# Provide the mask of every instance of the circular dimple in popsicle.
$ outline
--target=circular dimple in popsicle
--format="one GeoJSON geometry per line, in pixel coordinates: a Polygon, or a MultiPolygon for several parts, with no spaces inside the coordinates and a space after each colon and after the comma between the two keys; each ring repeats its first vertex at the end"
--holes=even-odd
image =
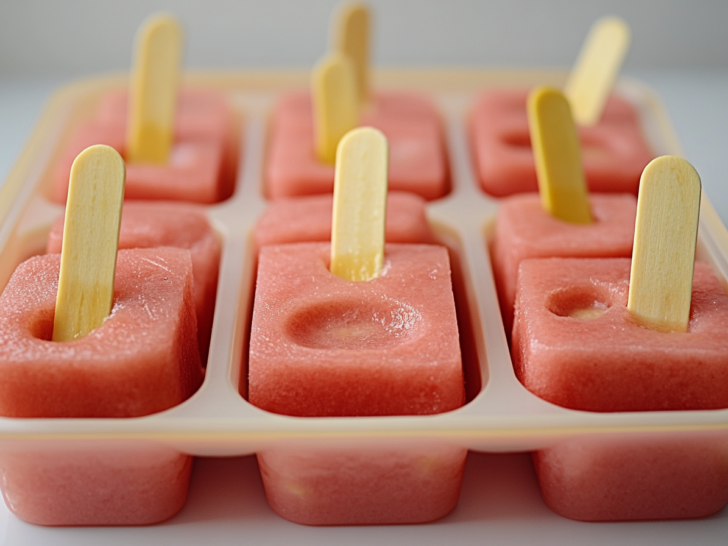
{"type": "Polygon", "coordinates": [[[409,304],[393,300],[385,300],[380,302],[342,301],[333,303],[323,302],[304,309],[292,316],[287,325],[287,333],[296,343],[310,348],[358,350],[383,349],[401,345],[409,340],[418,339],[422,333],[422,318],[420,313],[409,304]]]}
{"type": "Polygon", "coordinates": [[[558,316],[575,318],[585,320],[597,318],[605,313],[612,304],[609,292],[607,287],[588,283],[578,286],[574,286],[552,293],[546,302],[546,308],[552,313],[558,316]]]}

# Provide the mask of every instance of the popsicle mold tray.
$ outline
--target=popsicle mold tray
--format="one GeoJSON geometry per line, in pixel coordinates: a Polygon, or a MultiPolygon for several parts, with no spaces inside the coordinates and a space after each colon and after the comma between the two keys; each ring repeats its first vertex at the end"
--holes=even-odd
{"type": "MultiPolygon", "coordinates": [[[[413,89],[431,96],[443,119],[451,186],[449,194],[426,205],[429,219],[440,242],[450,249],[468,402],[456,411],[429,416],[338,418],[299,418],[267,413],[247,403],[247,358],[257,262],[251,231],[266,205],[264,171],[270,116],[276,99],[282,92],[309,84],[305,73],[211,73],[186,76],[189,84],[215,87],[227,92],[241,120],[241,156],[233,197],[205,208],[223,244],[216,308],[206,375],[201,389],[181,405],[148,417],[121,419],[0,419],[0,454],[108,448],[113,451],[139,445],[201,456],[236,456],[280,448],[403,448],[425,444],[489,452],[540,450],[572,439],[651,438],[725,437],[728,446],[728,410],[666,412],[596,413],[568,410],[543,401],[526,390],[515,377],[500,313],[488,249],[499,201],[485,194],[476,180],[469,140],[468,117],[478,93],[493,86],[530,86],[540,83],[560,85],[565,74],[554,72],[416,71],[381,72],[375,74],[375,86],[384,89],[413,89]]],[[[101,95],[125,85],[125,78],[110,76],[74,84],[56,93],[2,191],[0,202],[0,287],[4,287],[16,265],[30,256],[43,253],[48,230],[63,208],[49,198],[53,167],[74,127],[92,116],[101,95]]],[[[657,96],[638,82],[621,80],[616,91],[636,106],[648,141],[657,154],[680,154],[680,146],[657,96]]],[[[708,261],[724,283],[728,275],[728,234],[705,196],[701,213],[698,258],[708,261]]]]}

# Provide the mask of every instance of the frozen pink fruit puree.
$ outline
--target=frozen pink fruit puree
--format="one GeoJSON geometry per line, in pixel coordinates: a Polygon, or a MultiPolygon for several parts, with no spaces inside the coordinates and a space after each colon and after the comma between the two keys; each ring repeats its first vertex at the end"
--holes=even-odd
{"type": "MultiPolygon", "coordinates": [[[[433,105],[423,97],[407,93],[382,93],[376,95],[371,106],[362,113],[359,125],[372,126],[381,130],[389,140],[389,189],[396,191],[405,191],[417,194],[428,200],[439,198],[447,193],[449,181],[440,119],[433,105]]],[[[273,199],[333,192],[334,166],[323,163],[316,157],[311,99],[308,92],[297,92],[283,97],[279,103],[273,119],[266,177],[268,195],[273,199]]]]}
{"type": "MultiPolygon", "coordinates": [[[[295,198],[285,198],[271,202],[256,224],[255,233],[256,244],[259,248],[265,245],[301,242],[323,242],[331,240],[331,222],[333,203],[333,195],[317,195],[295,198]]],[[[426,217],[425,202],[420,196],[403,192],[389,192],[387,200],[385,241],[392,243],[434,243],[435,239],[426,217]]]]}
{"type": "MultiPolygon", "coordinates": [[[[197,311],[198,343],[204,364],[208,353],[214,311],[221,250],[221,245],[205,214],[201,208],[191,204],[135,201],[125,203],[123,211],[119,239],[119,249],[142,248],[152,248],[166,246],[189,249],[193,269],[195,306],[197,311]]],[[[61,253],[63,230],[65,217],[61,215],[54,223],[49,234],[47,248],[47,253],[61,253]]]]}
{"type": "Polygon", "coordinates": [[[722,334],[728,327],[728,300],[719,282],[706,263],[696,263],[693,285],[691,317],[688,333],[662,333],[638,325],[626,309],[630,269],[630,259],[579,260],[575,259],[525,260],[520,266],[513,339],[514,366],[519,379],[533,393],[560,406],[587,411],[639,411],[707,409],[728,408],[728,337],[722,334]],[[590,309],[601,316],[589,319],[572,318],[581,309],[590,309]]]}
{"type": "MultiPolygon", "coordinates": [[[[520,266],[513,339],[513,359],[517,376],[530,391],[548,401],[571,409],[602,412],[694,410],[728,408],[728,297],[707,263],[695,263],[690,324],[688,333],[662,333],[638,325],[626,309],[630,270],[630,259],[553,259],[525,260],[520,266]]],[[[566,441],[533,454],[545,502],[558,514],[577,520],[633,520],[702,517],[720,510],[728,501],[728,468],[723,437],[697,433],[688,438],[669,432],[665,435],[641,436],[637,434],[566,441]]]]}
{"type": "MultiPolygon", "coordinates": [[[[477,99],[471,121],[472,146],[477,174],[484,192],[499,197],[538,190],[534,159],[531,147],[526,106],[529,89],[503,89],[485,92],[477,99]]],[[[629,103],[617,96],[611,96],[608,100],[602,117],[597,125],[590,127],[578,127],[582,148],[582,158],[588,187],[593,192],[611,192],[636,194],[641,174],[645,166],[655,156],[643,136],[637,112],[629,103]]]]}
{"type": "Polygon", "coordinates": [[[350,282],[334,275],[328,269],[330,247],[329,243],[303,243],[294,245],[265,246],[260,253],[250,347],[249,374],[249,401],[255,405],[270,412],[299,416],[411,415],[439,413],[457,408],[464,403],[464,385],[448,255],[444,248],[428,245],[387,245],[384,272],[380,277],[368,282],[350,282]]]}
{"type": "Polygon", "coordinates": [[[31,258],[17,268],[0,298],[0,370],[0,415],[12,417],[134,417],[158,412],[183,402],[200,386],[203,374],[197,347],[196,320],[192,290],[192,267],[188,251],[174,248],[119,250],[112,314],[102,326],[82,338],[64,343],[51,342],[60,256],[52,254],[31,258]]]}
{"type": "MultiPolygon", "coordinates": [[[[126,189],[125,199],[144,199],[186,201],[210,204],[223,200],[232,195],[237,159],[237,132],[235,116],[224,95],[215,91],[199,89],[184,91],[180,95],[176,120],[173,148],[168,165],[160,165],[127,163],[126,189]]],[[[124,155],[127,119],[127,92],[114,92],[102,99],[96,118],[80,126],[70,139],[56,167],[52,196],[56,202],[65,203],[71,166],[76,156],[86,147],[96,144],[107,144],[124,155]]]]}
{"type": "MultiPolygon", "coordinates": [[[[170,408],[189,398],[199,388],[204,375],[197,346],[196,323],[192,293],[192,266],[188,251],[174,248],[119,250],[112,314],[100,327],[83,337],[63,344],[51,341],[60,259],[57,253],[31,258],[16,269],[0,299],[0,415],[9,417],[76,418],[112,418],[144,416],[170,408]]],[[[45,525],[117,525],[153,523],[171,517],[184,503],[191,464],[190,456],[149,443],[125,443],[115,448],[104,440],[100,444],[78,442],[48,452],[42,443],[19,445],[0,454],[0,470],[3,476],[2,488],[8,507],[22,520],[45,525]]]]}
{"type": "Polygon", "coordinates": [[[571,519],[586,521],[610,521],[699,518],[711,515],[721,510],[728,502],[728,462],[725,455],[725,438],[697,432],[687,436],[668,433],[664,435],[642,436],[635,434],[598,440],[592,438],[570,440],[551,448],[534,453],[533,460],[545,502],[554,512],[571,519]]]}
{"type": "Polygon", "coordinates": [[[60,447],[58,441],[51,446],[36,445],[34,449],[4,450],[0,453],[0,470],[3,476],[2,490],[6,505],[16,516],[29,523],[53,526],[126,525],[147,525],[166,520],[176,514],[183,506],[186,500],[193,458],[168,447],[147,442],[116,442],[106,439],[102,442],[67,445],[60,447]]]}
{"type": "MultiPolygon", "coordinates": [[[[230,106],[224,94],[216,90],[196,88],[186,88],[179,93],[175,123],[175,135],[179,138],[187,140],[225,140],[229,135],[231,120],[230,106]]],[[[128,119],[128,94],[126,90],[111,92],[102,98],[98,106],[96,120],[105,125],[126,127],[128,119]]]]}
{"type": "Polygon", "coordinates": [[[439,519],[451,511],[457,504],[467,451],[461,448],[438,444],[424,444],[406,448],[371,447],[366,445],[317,451],[297,450],[277,450],[260,452],[258,459],[268,502],[279,515],[297,523],[316,525],[351,525],[421,523],[439,519]]]}
{"type": "MultiPolygon", "coordinates": [[[[420,415],[439,413],[460,407],[466,400],[448,256],[443,246],[386,244],[386,262],[382,276],[367,282],[350,282],[333,275],[328,269],[330,247],[329,243],[301,243],[261,248],[249,353],[249,401],[258,407],[279,414],[310,417],[420,415]]],[[[370,448],[267,449],[258,454],[267,496],[272,507],[283,517],[295,522],[313,525],[408,523],[430,521],[446,515],[456,505],[467,449],[417,444],[405,449],[400,445],[393,449],[370,448]]]]}
{"type": "Polygon", "coordinates": [[[491,251],[494,273],[506,331],[510,335],[519,264],[525,259],[550,257],[597,258],[630,257],[632,253],[636,207],[636,197],[626,194],[593,194],[589,197],[594,222],[590,224],[575,224],[556,219],[544,210],[538,194],[525,194],[506,198],[500,202],[491,251]]]}

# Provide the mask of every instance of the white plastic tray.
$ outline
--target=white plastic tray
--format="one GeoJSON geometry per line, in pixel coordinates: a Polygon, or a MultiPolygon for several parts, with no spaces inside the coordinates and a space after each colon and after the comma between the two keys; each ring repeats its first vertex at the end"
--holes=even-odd
{"type": "MultiPolygon", "coordinates": [[[[475,95],[486,87],[560,83],[564,74],[553,72],[401,71],[377,73],[377,86],[418,89],[435,99],[445,120],[453,189],[446,198],[429,204],[427,212],[441,241],[453,250],[462,271],[462,283],[457,283],[460,310],[473,326],[465,336],[474,358],[465,359],[469,393],[474,396],[463,409],[435,416],[368,418],[295,418],[265,413],[244,401],[246,358],[254,269],[251,230],[264,207],[263,178],[267,120],[279,92],[308,84],[305,73],[220,73],[192,75],[189,82],[225,89],[244,116],[244,141],[236,192],[229,201],[207,208],[224,244],[214,328],[206,378],[201,390],[184,404],[153,416],[131,419],[0,419],[0,449],[32,445],[50,449],[80,441],[90,444],[137,440],[161,442],[195,455],[210,456],[246,455],[274,445],[328,445],[346,442],[406,443],[434,439],[485,452],[511,452],[538,449],[574,435],[621,435],[728,433],[728,410],[597,414],[564,409],[542,401],[523,388],[514,375],[499,314],[486,244],[497,209],[497,200],[488,198],[479,188],[474,177],[468,143],[467,116],[475,95]]],[[[62,209],[46,199],[48,174],[72,127],[93,114],[96,101],[106,90],[125,85],[124,77],[107,77],[74,84],[56,94],[0,195],[0,287],[4,285],[17,262],[43,250],[47,229],[62,209]]],[[[649,140],[657,154],[680,154],[679,144],[657,96],[635,81],[621,81],[617,90],[638,107],[649,140]]],[[[710,261],[723,280],[728,274],[728,235],[709,202],[704,198],[699,239],[699,257],[710,261]]]]}

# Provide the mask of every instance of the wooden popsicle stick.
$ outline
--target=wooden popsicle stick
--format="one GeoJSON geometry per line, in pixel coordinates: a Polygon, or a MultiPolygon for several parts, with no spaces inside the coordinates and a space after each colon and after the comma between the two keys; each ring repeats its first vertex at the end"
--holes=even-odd
{"type": "Polygon", "coordinates": [[[128,162],[141,163],[166,164],[168,160],[173,140],[174,122],[182,52],[182,31],[180,25],[173,17],[166,15],[155,15],[146,20],[139,29],[136,42],[135,60],[131,76],[129,118],[125,156],[128,162]]]}
{"type": "Polygon", "coordinates": [[[639,323],[651,329],[667,332],[687,332],[691,302],[693,275],[700,205],[701,187],[700,177],[692,165],[681,157],[663,156],[652,160],[644,170],[640,181],[630,279],[628,309],[639,323]]]}
{"type": "Polygon", "coordinates": [[[358,116],[358,104],[355,75],[353,66],[350,60],[346,55],[339,53],[331,53],[316,64],[312,76],[312,90],[316,139],[316,153],[321,161],[333,165],[336,160],[336,152],[339,141],[348,132],[357,126],[358,116]]]}
{"type": "Polygon", "coordinates": [[[331,262],[331,273],[350,281],[368,281],[380,275],[384,260],[385,224],[388,168],[388,145],[386,137],[378,130],[368,127],[352,130],[340,140],[337,152],[332,223],[331,262]]]}
{"type": "Polygon", "coordinates": [[[113,301],[114,280],[125,179],[125,165],[123,159],[113,148],[103,145],[95,145],[86,149],[77,156],[71,169],[63,236],[59,281],[53,329],[53,341],[68,341],[84,336],[101,325],[110,312],[113,301]]]}
{"type": "Polygon", "coordinates": [[[528,113],[531,141],[536,166],[539,190],[543,207],[554,217],[571,223],[588,224],[592,221],[587,189],[582,166],[579,138],[571,116],[569,103],[559,90],[547,87],[537,87],[530,93],[528,101],[528,113]]]}
{"type": "Polygon", "coordinates": [[[564,92],[570,102],[574,118],[577,124],[587,126],[596,124],[600,119],[607,99],[611,91],[629,46],[630,32],[628,25],[621,19],[616,17],[605,17],[598,20],[592,25],[576,62],[570,73],[564,88],[564,92]]]}
{"type": "Polygon", "coordinates": [[[369,67],[370,45],[370,12],[366,5],[354,2],[345,4],[340,8],[334,21],[332,50],[346,54],[352,60],[357,78],[357,92],[359,104],[364,104],[369,98],[369,67]]]}

